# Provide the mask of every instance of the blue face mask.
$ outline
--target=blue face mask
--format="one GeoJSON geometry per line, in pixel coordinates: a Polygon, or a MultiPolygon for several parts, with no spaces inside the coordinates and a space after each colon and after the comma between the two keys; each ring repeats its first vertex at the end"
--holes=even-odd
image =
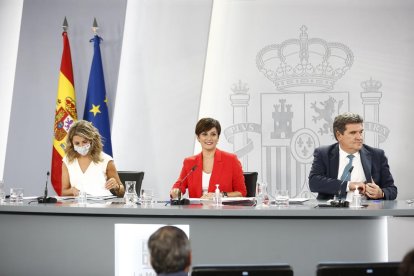
{"type": "Polygon", "coordinates": [[[80,154],[80,155],[85,156],[88,154],[90,148],[90,144],[86,144],[83,146],[78,146],[74,145],[74,150],[80,154]]]}

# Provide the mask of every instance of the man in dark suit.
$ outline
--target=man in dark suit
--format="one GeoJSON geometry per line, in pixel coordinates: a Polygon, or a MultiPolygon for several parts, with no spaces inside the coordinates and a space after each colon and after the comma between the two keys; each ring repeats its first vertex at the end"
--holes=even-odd
{"type": "Polygon", "coordinates": [[[363,120],[358,114],[350,113],[345,113],[336,117],[333,124],[333,131],[335,138],[338,142],[328,146],[323,146],[315,149],[313,162],[309,177],[309,184],[311,192],[318,192],[317,199],[324,200],[332,199],[336,195],[343,197],[357,189],[369,199],[377,199],[394,200],[397,196],[397,189],[390,171],[387,158],[383,150],[371,147],[363,144],[363,120]]]}

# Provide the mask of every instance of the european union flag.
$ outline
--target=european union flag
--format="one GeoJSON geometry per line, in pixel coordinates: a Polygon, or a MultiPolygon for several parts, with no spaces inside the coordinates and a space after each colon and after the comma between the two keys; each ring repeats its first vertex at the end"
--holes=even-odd
{"type": "Polygon", "coordinates": [[[84,120],[90,121],[99,131],[103,139],[104,146],[103,151],[112,157],[112,150],[110,130],[109,117],[106,94],[102,62],[100,48],[100,42],[102,39],[97,35],[95,35],[90,42],[94,42],[94,52],[88,85],[84,114],[84,120]]]}

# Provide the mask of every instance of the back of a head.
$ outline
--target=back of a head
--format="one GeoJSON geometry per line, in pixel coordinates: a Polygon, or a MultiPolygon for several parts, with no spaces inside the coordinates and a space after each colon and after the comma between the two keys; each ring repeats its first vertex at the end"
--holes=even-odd
{"type": "Polygon", "coordinates": [[[148,245],[151,261],[151,265],[157,274],[164,273],[170,273],[187,270],[191,264],[191,251],[190,242],[184,231],[179,228],[172,226],[163,226],[151,235],[148,241],[148,245]]]}
{"type": "Polygon", "coordinates": [[[400,276],[414,276],[414,249],[410,251],[404,256],[404,257],[400,265],[400,269],[399,270],[400,276]]]}

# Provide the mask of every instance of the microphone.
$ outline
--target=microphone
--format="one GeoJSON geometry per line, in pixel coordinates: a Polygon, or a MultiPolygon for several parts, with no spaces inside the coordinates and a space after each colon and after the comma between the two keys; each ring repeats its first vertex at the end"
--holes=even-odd
{"type": "Polygon", "coordinates": [[[349,207],[349,202],[341,199],[342,187],[345,182],[347,182],[346,180],[351,173],[354,167],[355,166],[351,166],[345,176],[343,181],[341,182],[338,193],[338,199],[336,200],[331,201],[331,205],[334,207],[349,207]]]}
{"type": "Polygon", "coordinates": [[[183,182],[196,170],[197,166],[198,165],[194,165],[191,169],[180,182],[179,185],[179,189],[178,198],[176,199],[172,199],[170,200],[171,205],[189,205],[190,203],[191,202],[187,199],[181,199],[181,187],[183,182]]]}
{"type": "Polygon", "coordinates": [[[47,172],[46,183],[44,192],[44,196],[42,197],[37,197],[38,203],[56,203],[57,201],[57,199],[52,197],[47,197],[48,195],[48,184],[50,172],[49,171],[47,172]]]}

